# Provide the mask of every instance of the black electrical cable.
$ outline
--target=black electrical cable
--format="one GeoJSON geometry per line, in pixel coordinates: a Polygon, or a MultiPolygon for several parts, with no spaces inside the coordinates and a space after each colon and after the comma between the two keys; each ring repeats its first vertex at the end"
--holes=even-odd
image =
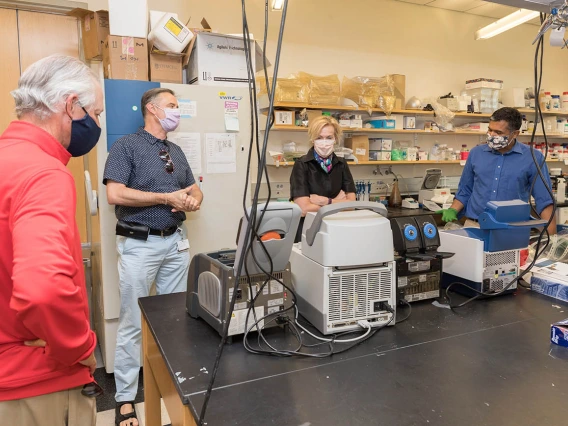
{"type": "MultiPolygon", "coordinates": [[[[248,181],[250,173],[251,159],[253,149],[254,141],[257,141],[257,149],[259,164],[259,176],[262,176],[262,168],[265,157],[259,153],[258,134],[258,110],[256,102],[256,87],[251,63],[250,52],[250,36],[248,33],[248,25],[246,19],[245,4],[245,0],[242,0],[243,24],[243,39],[247,63],[249,82],[249,97],[251,108],[251,135],[247,165],[245,188],[243,196],[243,207],[246,216],[246,201],[248,189],[248,181]]],[[[224,321],[224,327],[221,340],[217,352],[215,361],[207,391],[204,400],[199,419],[199,424],[203,425],[208,404],[211,394],[226,340],[227,340],[230,321],[236,300],[238,287],[240,283],[241,268],[236,272],[235,283],[228,313],[224,321]]],[[[253,208],[244,235],[244,247],[248,247],[250,240],[251,230],[254,226],[256,217],[256,209],[253,208]]],[[[281,29],[277,50],[279,56],[282,40],[283,24],[285,20],[287,5],[288,0],[285,0],[283,9],[281,29]]],[[[258,179],[255,194],[253,198],[253,206],[257,204],[260,185],[260,179],[258,179]]],[[[240,257],[237,261],[237,265],[243,265],[245,261],[247,250],[243,250],[240,257]]],[[[265,142],[267,142],[269,127],[265,135],[265,142]]],[[[271,108],[273,111],[273,100],[271,97],[271,108]]],[[[277,64],[275,66],[275,73],[277,73],[277,64]]],[[[277,57],[276,63],[279,62],[277,57]]]]}
{"type": "MultiPolygon", "coordinates": [[[[532,208],[531,196],[537,177],[541,179],[551,198],[553,207],[550,217],[540,233],[536,245],[534,258],[527,268],[500,291],[492,293],[488,293],[474,289],[461,282],[454,282],[449,284],[445,291],[449,306],[452,310],[458,308],[462,307],[481,297],[494,297],[500,295],[509,289],[514,283],[518,283],[521,287],[527,287],[519,282],[532,268],[538,258],[546,249],[550,241],[550,237],[548,228],[554,219],[557,207],[553,192],[544,175],[541,168],[545,163],[546,158],[548,154],[548,141],[544,125],[542,125],[543,135],[545,142],[545,151],[541,165],[534,154],[534,142],[539,120],[544,124],[544,120],[540,103],[541,102],[535,101],[535,125],[531,134],[530,147],[531,156],[536,167],[537,173],[533,180],[529,194],[529,202],[532,208]],[[470,291],[476,293],[476,295],[458,305],[452,305],[449,293],[450,288],[458,285],[466,288],[470,291]],[[548,237],[544,246],[540,251],[540,247],[544,234],[548,237]]],[[[534,68],[535,90],[535,97],[539,94],[541,89],[543,69],[544,41],[544,36],[540,35],[535,50],[534,68]]],[[[546,19],[546,15],[541,13],[541,24],[546,19]]]]}
{"type": "Polygon", "coordinates": [[[410,303],[404,299],[400,299],[400,302],[404,304],[408,307],[408,313],[404,318],[396,320],[396,324],[399,324],[405,321],[410,317],[412,312],[412,308],[410,303]]]}

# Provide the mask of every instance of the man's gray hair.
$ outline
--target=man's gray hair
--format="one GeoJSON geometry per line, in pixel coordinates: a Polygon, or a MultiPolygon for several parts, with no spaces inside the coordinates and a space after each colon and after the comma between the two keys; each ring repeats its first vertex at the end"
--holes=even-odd
{"type": "Polygon", "coordinates": [[[18,88],[10,93],[15,98],[15,109],[18,119],[29,113],[34,113],[39,119],[44,119],[55,113],[62,111],[66,100],[71,94],[78,94],[79,104],[86,109],[90,108],[95,103],[96,89],[98,79],[91,69],[78,59],[68,56],[52,55],[34,63],[26,69],[19,79],[18,88]]]}

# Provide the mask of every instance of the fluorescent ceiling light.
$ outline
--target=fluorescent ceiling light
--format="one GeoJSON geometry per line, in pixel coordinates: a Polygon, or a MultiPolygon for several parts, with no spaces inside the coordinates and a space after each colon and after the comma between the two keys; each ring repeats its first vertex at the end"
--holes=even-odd
{"type": "Polygon", "coordinates": [[[283,8],[284,0],[273,0],[272,3],[272,10],[282,10],[283,8]]]}
{"type": "Polygon", "coordinates": [[[539,16],[540,12],[524,9],[520,9],[491,24],[475,32],[475,40],[486,39],[493,37],[539,16]]]}

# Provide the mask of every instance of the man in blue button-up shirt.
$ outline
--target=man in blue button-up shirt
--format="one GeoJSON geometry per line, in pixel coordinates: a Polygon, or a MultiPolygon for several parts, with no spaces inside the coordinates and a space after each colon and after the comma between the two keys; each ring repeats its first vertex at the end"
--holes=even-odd
{"type": "MultiPolygon", "coordinates": [[[[456,220],[459,212],[463,212],[466,218],[472,221],[476,221],[479,215],[483,212],[488,201],[501,201],[519,199],[528,202],[530,195],[534,198],[537,211],[543,219],[547,220],[551,217],[553,209],[553,201],[545,185],[540,177],[528,146],[516,141],[522,122],[522,116],[516,109],[504,107],[498,110],[491,116],[486,144],[475,147],[471,151],[463,171],[456,196],[450,208],[442,211],[442,219],[446,222],[456,220]],[[531,194],[531,187],[536,175],[536,180],[531,194]]],[[[534,151],[535,156],[539,164],[547,185],[551,189],[551,184],[547,166],[543,162],[542,152],[534,151]]],[[[556,224],[554,218],[549,227],[549,233],[556,233],[556,224]]]]}

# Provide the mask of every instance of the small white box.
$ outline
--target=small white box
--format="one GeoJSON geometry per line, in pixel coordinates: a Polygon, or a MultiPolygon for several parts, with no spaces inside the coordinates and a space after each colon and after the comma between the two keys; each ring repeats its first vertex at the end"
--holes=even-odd
{"type": "Polygon", "coordinates": [[[391,151],[393,142],[392,139],[384,139],[383,137],[381,145],[381,151],[391,151]]]}
{"type": "Polygon", "coordinates": [[[350,122],[350,128],[356,128],[358,129],[363,127],[363,123],[362,119],[351,119],[350,122]]]}
{"type": "Polygon", "coordinates": [[[369,139],[369,150],[372,151],[381,151],[382,149],[382,139],[380,138],[372,138],[374,139],[369,139]]]}
{"type": "Polygon", "coordinates": [[[340,127],[350,127],[351,121],[352,120],[348,120],[340,119],[339,122],[340,127]]]}
{"type": "Polygon", "coordinates": [[[408,152],[407,157],[407,161],[417,161],[417,152],[413,151],[415,152],[408,152]]]}
{"type": "Polygon", "coordinates": [[[280,125],[294,125],[294,112],[292,111],[284,111],[278,110],[274,112],[275,116],[275,123],[273,124],[280,125]]]}
{"type": "Polygon", "coordinates": [[[427,161],[428,159],[428,153],[424,151],[419,151],[418,154],[418,160],[421,161],[427,161]]]}
{"type": "Polygon", "coordinates": [[[525,108],[525,98],[524,96],[525,92],[525,88],[509,88],[501,91],[501,99],[504,106],[511,107],[516,108],[514,107],[518,107],[525,108]]]}
{"type": "Polygon", "coordinates": [[[403,122],[403,128],[406,129],[415,129],[416,127],[416,118],[413,116],[405,116],[403,122]]]}
{"type": "Polygon", "coordinates": [[[379,160],[384,161],[390,161],[391,159],[391,151],[381,151],[379,154],[379,160]]]}
{"type": "Polygon", "coordinates": [[[148,7],[147,0],[109,0],[108,2],[110,35],[140,38],[147,38],[148,32],[148,7]]]}

